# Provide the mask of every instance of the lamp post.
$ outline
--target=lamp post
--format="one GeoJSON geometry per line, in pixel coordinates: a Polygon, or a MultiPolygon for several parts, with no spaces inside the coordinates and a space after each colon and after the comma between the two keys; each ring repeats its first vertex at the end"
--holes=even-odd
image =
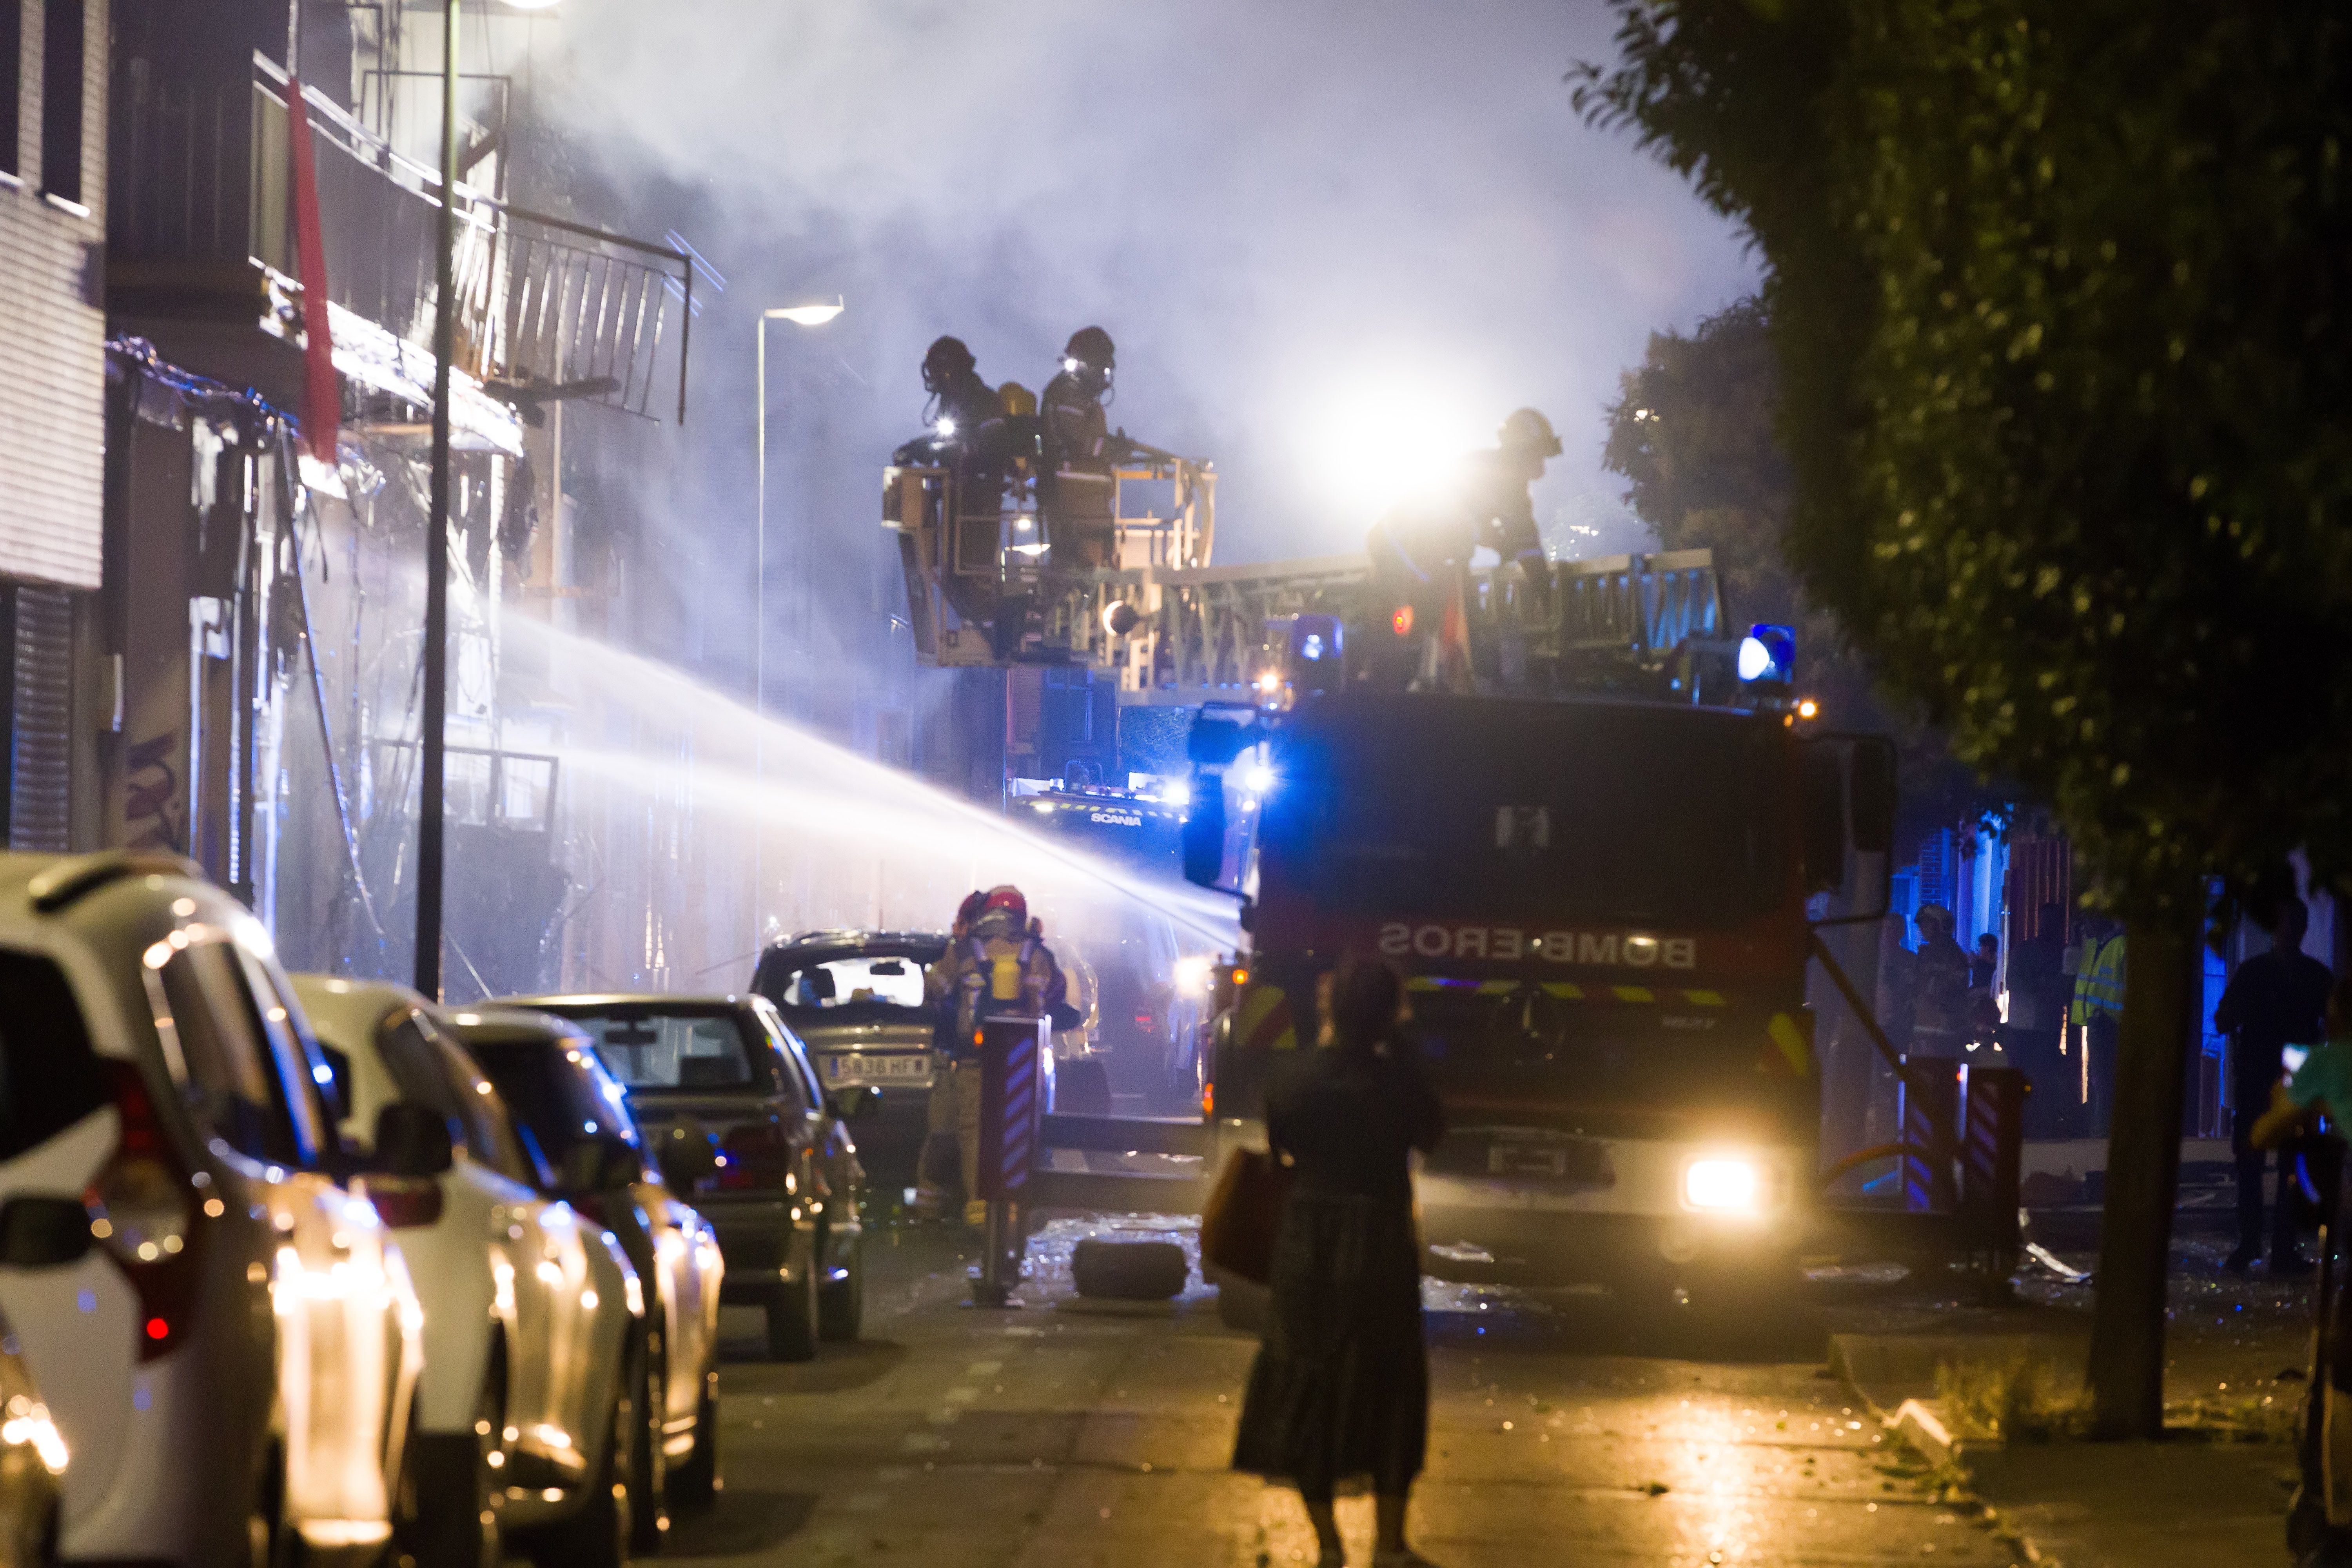
{"type": "MultiPolygon", "coordinates": [[[[765,500],[767,485],[766,336],[769,321],[779,319],[809,330],[824,325],[841,314],[845,303],[838,295],[831,301],[811,301],[762,310],[757,325],[755,356],[755,487],[754,668],[755,791],[762,786],[764,778],[765,500]]],[[[763,880],[764,824],[754,812],[751,909],[754,952],[764,946],[764,933],[761,927],[760,903],[763,880]]]]}
{"type": "Polygon", "coordinates": [[[806,329],[821,326],[841,315],[845,304],[838,296],[833,301],[804,303],[764,310],[758,322],[756,353],[756,481],[754,711],[764,717],[765,495],[767,487],[766,331],[771,320],[783,320],[806,329]]]}
{"type": "MultiPolygon", "coordinates": [[[[415,984],[417,991],[436,1001],[441,995],[441,956],[444,925],[447,595],[452,374],[456,333],[455,271],[458,65],[461,0],[446,0],[444,14],[440,201],[436,225],[436,297],[433,343],[435,372],[432,410],[420,732],[420,801],[415,984]]],[[[515,9],[530,11],[550,8],[557,0],[506,0],[515,9]]]]}

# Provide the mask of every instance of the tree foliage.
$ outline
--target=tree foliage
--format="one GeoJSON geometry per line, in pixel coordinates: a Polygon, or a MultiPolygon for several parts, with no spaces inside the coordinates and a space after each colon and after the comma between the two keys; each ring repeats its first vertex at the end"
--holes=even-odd
{"type": "Polygon", "coordinates": [[[1627,126],[1753,234],[1769,268],[1763,296],[1784,379],[1780,422],[1796,483],[1788,548],[1807,588],[1896,689],[1924,700],[1961,759],[2052,800],[2114,902],[2128,911],[2179,916],[2214,870],[2242,886],[2299,845],[2330,882],[2352,868],[2352,359],[2340,353],[2352,301],[2352,216],[2342,153],[2352,134],[2352,22],[2328,5],[2123,0],[1619,0],[1621,61],[1580,71],[1579,101],[1596,120],[1627,126]]]}
{"type": "Polygon", "coordinates": [[[1944,826],[1972,826],[2010,805],[2010,793],[1984,784],[1952,758],[1940,734],[1919,720],[1916,703],[1886,697],[1866,666],[1853,656],[1834,616],[1816,605],[1790,566],[1786,551],[1793,479],[1775,426],[1780,387],[1776,356],[1761,302],[1747,299],[1705,320],[1690,333],[1653,332],[1643,364],[1623,373],[1619,399],[1610,406],[1602,464],[1629,481],[1625,499],[1667,550],[1712,550],[1729,607],[1738,621],[1788,624],[1798,631],[1800,687],[1822,704],[1822,722],[1831,729],[1894,732],[1899,740],[1905,838],[1944,826]]]}

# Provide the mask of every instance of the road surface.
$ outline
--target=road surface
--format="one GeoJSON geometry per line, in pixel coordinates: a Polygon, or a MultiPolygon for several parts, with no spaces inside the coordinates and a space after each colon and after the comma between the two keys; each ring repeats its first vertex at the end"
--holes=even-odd
{"type": "MultiPolygon", "coordinates": [[[[667,1560],[695,1566],[922,1564],[922,1568],[1269,1568],[1317,1559],[1295,1496],[1225,1468],[1254,1339],[1219,1325],[1212,1294],[1197,1287],[1171,1307],[1087,1303],[1068,1289],[1067,1247],[1083,1227],[1066,1220],[1038,1240],[1022,1310],[970,1309],[955,1237],[935,1228],[879,1237],[870,1260],[868,1340],[796,1368],[756,1361],[757,1317],[730,1312],[721,1411],[726,1489],[715,1511],[677,1521],[667,1560]]],[[[1415,1494],[1411,1524],[1417,1545],[1443,1568],[1534,1565],[2008,1563],[2007,1548],[1905,1476],[1875,1425],[1813,1360],[1722,1363],[1640,1353],[1656,1324],[1626,1323],[1612,1305],[1433,1288],[1431,1465],[1415,1494]]],[[[1341,1502],[1351,1562],[1370,1561],[1370,1500],[1341,1502]]]]}

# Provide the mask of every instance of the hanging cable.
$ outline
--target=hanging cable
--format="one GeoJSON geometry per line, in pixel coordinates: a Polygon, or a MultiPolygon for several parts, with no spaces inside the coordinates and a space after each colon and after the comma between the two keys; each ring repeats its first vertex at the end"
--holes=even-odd
{"type": "MultiPolygon", "coordinates": [[[[320,723],[324,756],[340,829],[354,885],[382,952],[388,937],[364,876],[332,736],[322,672],[316,654],[308,604],[307,584],[302,569],[298,541],[294,567],[296,599],[305,654],[320,723]]],[[[286,473],[291,459],[291,440],[280,434],[280,473],[286,473]]],[[[306,489],[299,505],[310,506],[306,489]]],[[[313,508],[314,529],[319,523],[313,508]]]]}

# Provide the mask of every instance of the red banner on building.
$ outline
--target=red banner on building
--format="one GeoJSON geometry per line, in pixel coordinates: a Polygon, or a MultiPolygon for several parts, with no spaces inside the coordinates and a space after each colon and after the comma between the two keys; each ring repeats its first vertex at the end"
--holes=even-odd
{"type": "Polygon", "coordinates": [[[312,141],[301,84],[297,77],[289,82],[289,122],[294,216],[306,341],[306,387],[301,419],[304,440],[314,460],[336,468],[340,417],[340,384],[333,364],[328,303],[328,286],[312,141]]]}

